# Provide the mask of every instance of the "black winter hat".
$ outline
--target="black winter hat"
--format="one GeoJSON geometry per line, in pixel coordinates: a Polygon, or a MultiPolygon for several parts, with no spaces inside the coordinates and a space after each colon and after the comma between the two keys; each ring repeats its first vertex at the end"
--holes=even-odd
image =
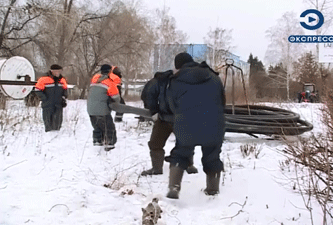
{"type": "Polygon", "coordinates": [[[119,77],[121,78],[122,77],[120,69],[117,67],[116,66],[113,70],[113,73],[119,77]]]}
{"type": "Polygon", "coordinates": [[[62,67],[61,66],[57,64],[52,64],[54,65],[51,65],[50,69],[53,70],[62,70],[62,67]]]}
{"type": "Polygon", "coordinates": [[[111,66],[108,64],[104,64],[100,67],[102,68],[100,69],[102,73],[105,72],[103,73],[107,73],[111,70],[111,66]]]}
{"type": "Polygon", "coordinates": [[[177,56],[176,54],[175,61],[175,67],[176,69],[180,69],[184,64],[189,62],[193,62],[193,59],[191,55],[185,52],[181,53],[180,52],[177,56]]]}

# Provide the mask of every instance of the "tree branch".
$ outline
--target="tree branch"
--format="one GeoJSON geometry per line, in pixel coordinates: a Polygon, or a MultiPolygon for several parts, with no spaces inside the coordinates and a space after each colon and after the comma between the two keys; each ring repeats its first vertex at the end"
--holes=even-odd
{"type": "Polygon", "coordinates": [[[19,31],[23,29],[26,24],[35,19],[39,17],[40,15],[41,17],[41,13],[33,17],[28,16],[30,17],[23,23],[22,23],[20,27],[13,27],[4,35],[6,36],[8,35],[15,30],[15,31],[19,31]]]}
{"type": "Polygon", "coordinates": [[[2,47],[2,45],[4,38],[5,35],[4,34],[5,27],[7,26],[7,20],[9,16],[11,9],[16,1],[17,0],[12,0],[5,15],[2,26],[1,25],[0,41],[0,47],[2,47]]]}

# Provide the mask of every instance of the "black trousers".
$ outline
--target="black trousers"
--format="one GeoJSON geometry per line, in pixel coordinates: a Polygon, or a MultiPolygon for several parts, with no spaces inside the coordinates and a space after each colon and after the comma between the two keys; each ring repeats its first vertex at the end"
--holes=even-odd
{"type": "Polygon", "coordinates": [[[63,108],[53,107],[55,108],[44,108],[42,109],[43,119],[45,127],[45,132],[51,131],[54,130],[60,130],[62,124],[63,118],[63,108]]]}
{"type": "Polygon", "coordinates": [[[103,143],[109,145],[113,145],[117,142],[116,131],[114,123],[111,115],[100,116],[96,116],[90,115],[90,117],[91,123],[94,129],[93,132],[93,141],[103,143]]]}
{"type": "MultiPolygon", "coordinates": [[[[218,143],[209,145],[201,145],[202,153],[202,157],[201,162],[202,160],[203,169],[206,174],[219,172],[224,171],[223,163],[220,159],[220,156],[222,144],[222,139],[220,143],[218,143]]],[[[190,161],[189,159],[193,156],[194,152],[195,145],[183,146],[185,145],[180,145],[176,138],[176,146],[172,149],[171,154],[166,161],[170,162],[170,165],[176,165],[184,169],[185,169],[190,165],[190,161]]]]}

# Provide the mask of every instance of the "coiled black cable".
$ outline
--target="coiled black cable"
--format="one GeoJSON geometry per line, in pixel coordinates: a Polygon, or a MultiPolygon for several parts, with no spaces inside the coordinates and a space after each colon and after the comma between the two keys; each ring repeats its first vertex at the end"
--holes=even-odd
{"type": "Polygon", "coordinates": [[[225,108],[226,128],[226,132],[245,133],[251,135],[257,134],[272,135],[299,135],[305,132],[309,131],[313,129],[313,125],[305,120],[300,119],[299,114],[283,109],[272,107],[267,106],[251,105],[234,105],[235,114],[232,114],[232,106],[228,104],[225,108]],[[250,114],[248,113],[250,108],[250,114]]]}
{"type": "MultiPolygon", "coordinates": [[[[313,129],[313,125],[305,120],[300,119],[299,114],[283,109],[268,106],[250,105],[234,105],[234,113],[231,105],[227,105],[225,108],[226,132],[245,133],[254,136],[254,134],[275,135],[299,135],[313,129]]],[[[130,113],[140,115],[140,117],[136,117],[141,121],[152,120],[151,113],[148,109],[144,109],[121,104],[116,103],[112,103],[110,108],[120,113],[130,113]]]]}

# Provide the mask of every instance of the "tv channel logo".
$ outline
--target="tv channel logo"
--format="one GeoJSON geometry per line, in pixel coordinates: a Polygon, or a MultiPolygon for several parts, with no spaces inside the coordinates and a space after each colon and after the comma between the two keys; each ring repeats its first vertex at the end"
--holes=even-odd
{"type": "Polygon", "coordinates": [[[302,26],[306,29],[311,30],[315,30],[320,28],[324,23],[324,18],[323,14],[319,11],[314,9],[310,9],[305,11],[300,15],[300,17],[305,19],[305,22],[300,22],[301,26],[302,26]],[[318,23],[313,23],[315,21],[318,23]]]}
{"type": "MultiPolygon", "coordinates": [[[[300,25],[304,28],[308,30],[315,30],[320,28],[324,23],[324,18],[323,14],[319,11],[315,9],[309,9],[301,13],[300,17],[302,21],[301,20],[300,25]]],[[[288,37],[289,42],[294,43],[333,43],[333,35],[292,35],[288,37]]]]}

